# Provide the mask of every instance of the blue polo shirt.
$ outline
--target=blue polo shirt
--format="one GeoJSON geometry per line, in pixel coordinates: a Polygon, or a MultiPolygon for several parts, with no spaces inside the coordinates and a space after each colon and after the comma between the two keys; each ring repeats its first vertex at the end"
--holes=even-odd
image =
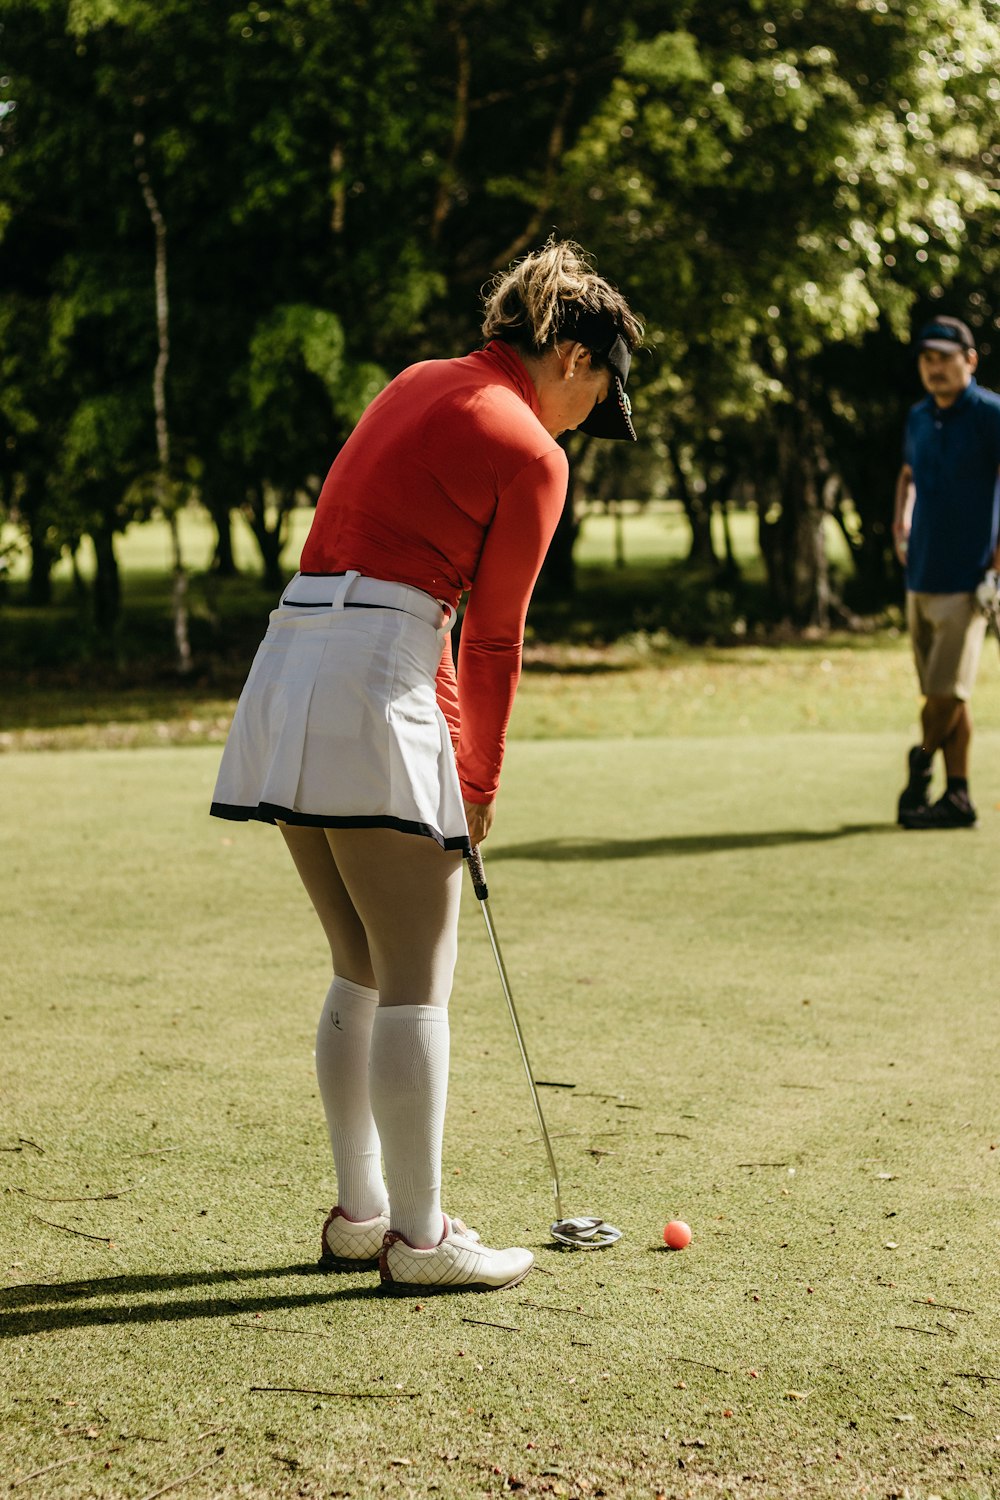
{"type": "Polygon", "coordinates": [[[1000,513],[1000,395],[980,387],[974,378],[952,407],[939,408],[931,395],[912,406],[905,431],[904,460],[913,472],[916,494],[907,552],[906,585],[913,592],[956,593],[973,591],[991,563],[997,542],[1000,513]]]}

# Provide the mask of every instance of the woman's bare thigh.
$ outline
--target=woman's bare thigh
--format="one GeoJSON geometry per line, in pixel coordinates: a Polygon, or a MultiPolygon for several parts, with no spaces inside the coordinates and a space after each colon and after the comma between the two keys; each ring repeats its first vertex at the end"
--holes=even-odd
{"type": "Polygon", "coordinates": [[[325,830],[280,823],[279,827],[291,854],[298,873],[320,920],[329,944],[335,973],[343,978],[368,987],[376,987],[365,929],[341,877],[325,830]]]}
{"type": "Polygon", "coordinates": [[[463,859],[460,851],[444,851],[430,838],[389,829],[331,829],[325,831],[341,880],[365,932],[377,987],[383,1004],[448,1004],[457,954],[457,940],[463,859]]]}

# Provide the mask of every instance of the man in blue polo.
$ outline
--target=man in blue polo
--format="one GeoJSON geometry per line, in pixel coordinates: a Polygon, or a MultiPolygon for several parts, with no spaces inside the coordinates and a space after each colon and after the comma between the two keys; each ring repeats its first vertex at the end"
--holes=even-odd
{"type": "Polygon", "coordinates": [[[941,316],[921,329],[917,342],[919,374],[928,395],[910,409],[906,428],[903,465],[897,480],[893,532],[895,549],[906,570],[907,618],[924,705],[921,718],[922,742],[909,751],[907,784],[898,800],[898,823],[913,830],[975,827],[978,817],[969,793],[968,769],[972,722],[969,704],[987,624],[976,594],[988,572],[1000,568],[1000,396],[979,386],[975,377],[978,358],[971,330],[957,318],[941,316]],[[933,756],[942,750],[948,785],[939,800],[928,805],[933,756]]]}

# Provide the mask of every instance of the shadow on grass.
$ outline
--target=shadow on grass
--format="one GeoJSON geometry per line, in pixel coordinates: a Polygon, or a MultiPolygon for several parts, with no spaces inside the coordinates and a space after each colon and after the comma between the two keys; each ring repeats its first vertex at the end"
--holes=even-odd
{"type": "Polygon", "coordinates": [[[827,842],[841,838],[872,834],[897,834],[899,830],[894,823],[844,824],[838,828],[819,830],[799,830],[795,829],[711,835],[667,835],[646,839],[617,840],[555,839],[489,849],[489,860],[492,866],[502,860],[533,860],[543,862],[561,862],[647,858],[668,855],[683,855],[730,852],[742,850],[827,842]]]}
{"type": "Polygon", "coordinates": [[[527,674],[551,675],[558,677],[603,677],[615,675],[623,675],[636,669],[647,662],[575,661],[561,658],[553,651],[542,659],[528,658],[523,662],[522,673],[527,674]]]}
{"type": "MultiPolygon", "coordinates": [[[[383,1294],[376,1278],[367,1285],[343,1284],[338,1276],[321,1270],[314,1263],[232,1271],[179,1272],[160,1275],[129,1275],[56,1283],[40,1283],[2,1288],[3,1309],[0,1315],[0,1338],[23,1338],[34,1334],[117,1324],[136,1326],[204,1318],[279,1312],[337,1302],[381,1298],[383,1294]],[[315,1289],[265,1294],[252,1290],[255,1282],[310,1278],[315,1289]],[[203,1295],[172,1301],[166,1294],[185,1289],[203,1289],[203,1295]],[[118,1299],[149,1298],[121,1306],[118,1299]]],[[[363,1273],[377,1278],[377,1272],[363,1273]]]]}

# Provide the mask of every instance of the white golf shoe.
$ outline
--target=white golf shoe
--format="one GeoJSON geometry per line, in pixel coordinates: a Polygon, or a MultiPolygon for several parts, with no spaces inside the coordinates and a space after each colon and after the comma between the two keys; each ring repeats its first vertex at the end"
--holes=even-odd
{"type": "Polygon", "coordinates": [[[398,1233],[390,1230],[385,1236],[379,1260],[381,1281],[384,1291],[404,1295],[457,1291],[481,1292],[511,1287],[521,1282],[532,1268],[534,1257],[529,1250],[521,1248],[494,1250],[483,1245],[478,1234],[459,1220],[444,1215],[446,1233],[439,1245],[426,1249],[414,1248],[398,1233]]]}
{"type": "Polygon", "coordinates": [[[385,1213],[364,1221],[350,1220],[339,1207],[333,1207],[323,1226],[320,1268],[328,1270],[356,1270],[371,1269],[377,1264],[384,1237],[389,1229],[389,1217],[385,1213]]]}

